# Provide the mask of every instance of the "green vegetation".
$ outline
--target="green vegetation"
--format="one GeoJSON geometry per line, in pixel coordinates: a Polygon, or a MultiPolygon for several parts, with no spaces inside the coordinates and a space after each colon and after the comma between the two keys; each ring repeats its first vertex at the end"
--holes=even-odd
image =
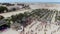
{"type": "Polygon", "coordinates": [[[59,16],[55,18],[58,20],[60,20],[60,16],[59,16]]]}
{"type": "MultiPolygon", "coordinates": [[[[28,22],[32,21],[30,20],[34,18],[40,19],[41,18],[48,13],[48,15],[45,17],[47,18],[49,14],[49,10],[52,14],[52,11],[54,10],[44,9],[36,9],[31,12],[28,11],[28,12],[21,13],[16,15],[13,15],[9,18],[5,19],[8,25],[10,25],[11,20],[14,24],[15,22],[19,23],[25,27],[29,24],[28,22]],[[38,17],[39,17],[40,18],[38,18],[38,17]]],[[[59,18],[58,17],[58,19],[59,19],[59,18]]]]}
{"type": "Polygon", "coordinates": [[[4,17],[0,15],[0,20],[4,19],[4,17]]]}
{"type": "Polygon", "coordinates": [[[7,27],[10,27],[11,21],[11,19],[9,17],[6,19],[5,20],[7,24],[5,24],[9,26],[7,27]]]}
{"type": "Polygon", "coordinates": [[[35,9],[37,10],[33,10],[32,12],[26,12],[15,15],[13,15],[11,16],[11,20],[14,24],[16,22],[21,24],[25,26],[26,26],[29,18],[29,20],[33,18],[38,18],[38,17],[42,18],[46,13],[49,13],[47,12],[51,10],[45,9],[35,9]]]}
{"type": "Polygon", "coordinates": [[[46,33],[47,32],[43,33],[46,34],[46,33]]]}
{"type": "Polygon", "coordinates": [[[4,10],[8,11],[8,9],[6,7],[2,6],[0,6],[0,13],[4,13],[4,10]]]}

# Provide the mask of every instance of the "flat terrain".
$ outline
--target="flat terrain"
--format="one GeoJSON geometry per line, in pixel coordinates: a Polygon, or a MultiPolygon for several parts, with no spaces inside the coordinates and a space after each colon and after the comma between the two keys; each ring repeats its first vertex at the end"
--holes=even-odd
{"type": "Polygon", "coordinates": [[[39,3],[41,4],[34,4],[29,6],[33,9],[45,8],[46,9],[53,9],[60,10],[60,4],[50,4],[46,3],[48,4],[41,3],[43,4],[39,3]]]}
{"type": "Polygon", "coordinates": [[[50,9],[52,10],[55,9],[60,11],[60,4],[30,4],[30,6],[31,10],[19,10],[6,13],[4,13],[0,14],[1,15],[5,17],[10,17],[11,15],[15,15],[20,13],[24,13],[26,11],[31,11],[33,9],[40,9],[38,8],[50,9]]]}
{"type": "MultiPolygon", "coordinates": [[[[60,34],[60,26],[59,26],[55,24],[50,23],[52,24],[48,23],[47,25],[44,21],[44,24],[42,21],[38,21],[36,20],[34,21],[29,25],[25,28],[25,30],[24,34],[27,34],[25,33],[30,34],[36,34],[34,33],[40,34],[44,34],[46,31],[46,34],[60,34]],[[45,26],[46,26],[46,27],[45,28],[45,26]]],[[[37,4],[33,5],[30,5],[31,9],[38,9],[41,8],[50,9],[54,10],[52,9],[60,10],[60,4],[37,4]]],[[[14,12],[4,13],[0,14],[1,15],[5,17],[10,17],[11,15],[15,15],[20,13],[24,13],[26,11],[32,11],[30,10],[23,10],[21,11],[19,10],[14,12]]],[[[44,15],[42,18],[43,19],[49,20],[49,19],[53,21],[54,21],[55,17],[55,14],[57,14],[53,12],[49,12],[45,14],[44,15]],[[49,17],[52,15],[54,17],[49,17]],[[46,18],[46,16],[47,16],[47,17],[46,18]]],[[[7,29],[6,31],[2,32],[2,34],[19,34],[19,32],[11,29],[7,29]]]]}
{"type": "Polygon", "coordinates": [[[1,15],[5,17],[10,17],[11,15],[15,15],[21,13],[23,13],[27,11],[31,11],[29,10],[16,10],[18,11],[7,12],[9,13],[4,13],[0,14],[1,15]]]}

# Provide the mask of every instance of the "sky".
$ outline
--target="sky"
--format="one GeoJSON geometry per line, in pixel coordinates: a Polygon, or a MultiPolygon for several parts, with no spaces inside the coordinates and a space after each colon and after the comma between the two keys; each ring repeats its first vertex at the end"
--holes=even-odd
{"type": "Polygon", "coordinates": [[[13,2],[60,2],[60,0],[0,0],[0,3],[3,2],[1,3],[6,2],[12,3],[13,2]]]}

